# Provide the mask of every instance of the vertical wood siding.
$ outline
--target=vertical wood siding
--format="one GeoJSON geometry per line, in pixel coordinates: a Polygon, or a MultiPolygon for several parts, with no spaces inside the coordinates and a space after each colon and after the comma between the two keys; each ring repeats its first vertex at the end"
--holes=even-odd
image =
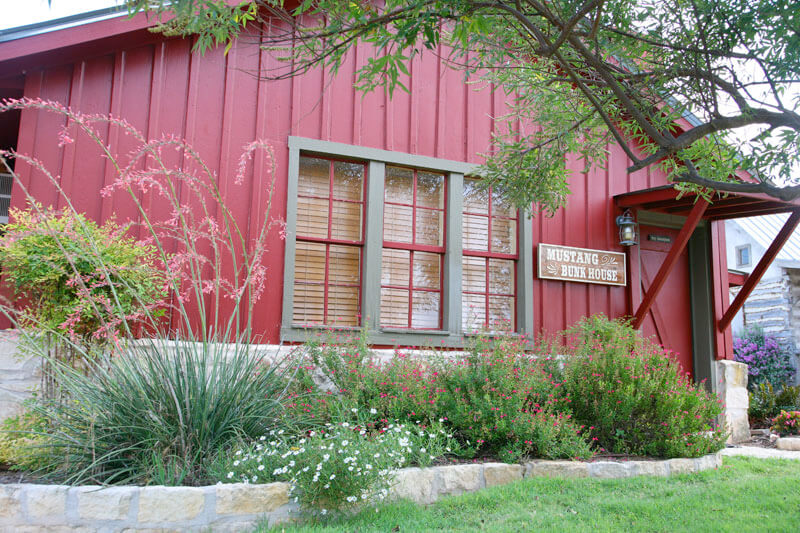
{"type": "MultiPolygon", "coordinates": [[[[251,72],[276,66],[275,60],[252,44],[238,43],[226,56],[219,48],[202,55],[190,53],[190,43],[181,39],[140,45],[69,64],[27,71],[25,96],[53,99],[86,113],[112,114],[123,118],[152,138],[168,134],[187,139],[219,175],[219,185],[232,211],[253,240],[264,218],[272,177],[264,155],[259,153],[243,184],[233,183],[241,148],[257,138],[271,142],[276,154],[272,219],[281,220],[286,214],[286,185],[289,135],[476,163],[488,149],[495,117],[505,111],[504,95],[488,86],[464,84],[463,74],[450,68],[433,53],[416,58],[410,68],[409,94],[399,90],[390,99],[382,90],[363,95],[353,89],[356,67],[365,63],[369,50],[357,48],[333,80],[321,69],[287,81],[258,81],[251,72]]],[[[549,219],[538,213],[532,221],[534,245],[541,242],[619,251],[612,196],[623,192],[665,184],[664,176],[650,169],[629,176],[625,170],[629,163],[622,149],[609,145],[609,159],[605,167],[596,166],[584,173],[585,162],[572,155],[566,156],[573,173],[568,206],[549,219]]],[[[120,194],[105,198],[98,192],[115,178],[112,166],[88,140],[79,137],[75,143],[58,148],[57,134],[64,121],[49,113],[24,111],[18,147],[22,153],[35,154],[53,172],[60,175],[63,188],[78,209],[102,221],[113,216],[120,222],[137,218],[133,201],[120,194]]],[[[587,314],[602,312],[614,317],[629,313],[626,288],[540,280],[534,279],[534,329],[555,332],[587,314]]],[[[270,234],[267,261],[269,283],[255,310],[254,325],[265,342],[279,342],[284,245],[276,229],[270,234]]],[[[35,198],[51,206],[64,204],[43,175],[18,165],[24,182],[35,198]]],[[[136,142],[116,129],[100,128],[99,134],[119,155],[128,152],[136,142]]],[[[164,211],[163,200],[145,194],[141,199],[152,213],[164,211]]],[[[14,194],[13,204],[20,208],[25,201],[22,194],[14,194]]]]}

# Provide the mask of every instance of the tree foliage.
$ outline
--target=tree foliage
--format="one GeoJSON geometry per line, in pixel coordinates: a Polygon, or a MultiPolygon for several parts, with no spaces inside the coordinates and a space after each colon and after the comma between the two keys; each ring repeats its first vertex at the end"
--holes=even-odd
{"type": "Polygon", "coordinates": [[[285,59],[285,69],[261,72],[267,79],[293,76],[323,65],[335,76],[350,49],[359,42],[374,46],[374,53],[357,72],[357,86],[362,90],[403,88],[410,59],[429,50],[445,55],[454,67],[507,93],[510,110],[503,118],[483,171],[490,182],[501,183],[511,198],[523,207],[535,203],[550,211],[562,206],[568,193],[565,152],[578,153],[587,164],[603,162],[610,140],[622,148],[631,162],[628,172],[659,165],[679,188],[710,196],[713,191],[760,192],[785,200],[800,196],[800,19],[800,10],[794,0],[391,0],[358,3],[350,0],[304,0],[290,4],[281,0],[247,0],[238,4],[213,0],[127,0],[131,13],[147,10],[165,19],[157,30],[173,34],[198,34],[196,45],[200,50],[236,39],[257,38],[259,43],[285,59]]]}

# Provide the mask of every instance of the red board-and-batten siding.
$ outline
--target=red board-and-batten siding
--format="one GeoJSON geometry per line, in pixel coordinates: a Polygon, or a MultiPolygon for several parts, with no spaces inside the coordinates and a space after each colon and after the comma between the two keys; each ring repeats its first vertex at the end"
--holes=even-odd
{"type": "MultiPolygon", "coordinates": [[[[390,100],[381,90],[362,95],[353,89],[354,69],[365,61],[367,50],[358,47],[332,81],[321,70],[283,81],[258,81],[251,73],[271,66],[274,60],[255,46],[239,42],[225,56],[219,48],[202,55],[190,53],[190,42],[178,39],[154,42],[144,36],[141,44],[61,65],[26,71],[25,96],[57,100],[85,113],[112,114],[125,119],[153,139],[167,133],[188,139],[220,177],[220,187],[238,220],[249,219],[251,233],[259,227],[266,204],[270,176],[259,154],[243,185],[232,183],[242,146],[255,139],[265,139],[274,146],[277,162],[272,217],[283,219],[286,212],[288,141],[290,135],[480,164],[480,153],[487,151],[493,127],[492,117],[504,114],[504,97],[502,92],[463,83],[463,74],[447,67],[437,55],[428,53],[414,60],[408,84],[410,95],[398,90],[390,100]]],[[[583,162],[569,155],[569,166],[574,169],[568,205],[552,218],[538,216],[533,219],[533,241],[619,251],[613,195],[664,184],[664,176],[651,169],[628,175],[628,159],[622,150],[612,145],[606,169],[594,167],[583,173],[583,162]]],[[[22,116],[18,151],[35,155],[63,178],[63,187],[78,209],[102,220],[113,214],[121,222],[136,215],[132,202],[119,195],[105,199],[98,192],[115,177],[109,165],[84,138],[59,149],[55,135],[62,122],[52,114],[27,111],[22,116]]],[[[534,280],[534,330],[557,331],[586,315],[601,312],[613,317],[630,313],[626,288],[534,280]]],[[[281,315],[284,244],[275,230],[269,237],[269,284],[255,311],[254,326],[265,342],[278,343],[281,315]]],[[[53,189],[45,180],[33,179],[21,164],[22,175],[34,196],[47,204],[59,201],[53,189]]],[[[129,138],[114,133],[108,141],[120,155],[134,146],[129,138]]],[[[14,195],[14,205],[21,205],[21,195],[14,195]]]]}

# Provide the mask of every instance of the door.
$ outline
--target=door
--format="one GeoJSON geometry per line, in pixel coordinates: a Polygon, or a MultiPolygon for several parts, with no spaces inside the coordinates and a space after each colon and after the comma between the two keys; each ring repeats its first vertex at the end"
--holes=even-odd
{"type": "MultiPolygon", "coordinates": [[[[641,331],[646,336],[653,336],[657,342],[672,352],[674,359],[678,361],[684,371],[691,375],[693,371],[692,332],[692,318],[688,250],[688,245],[681,254],[642,323],[641,331]]],[[[677,237],[679,230],[673,229],[641,225],[640,230],[640,255],[642,294],[645,295],[677,237]]]]}

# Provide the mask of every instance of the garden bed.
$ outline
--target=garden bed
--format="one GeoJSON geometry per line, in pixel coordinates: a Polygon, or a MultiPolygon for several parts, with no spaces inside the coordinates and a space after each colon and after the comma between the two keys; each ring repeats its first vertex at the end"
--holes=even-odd
{"type": "MultiPolygon", "coordinates": [[[[117,532],[147,530],[202,531],[210,528],[217,532],[251,530],[264,520],[270,525],[291,520],[298,508],[289,498],[289,484],[279,482],[266,484],[220,484],[205,487],[121,486],[112,487],[23,484],[0,485],[0,531],[50,531],[54,525],[69,530],[117,532]]],[[[644,475],[663,476],[691,473],[721,467],[721,455],[717,453],[694,459],[688,459],[574,462],[570,461],[532,461],[519,464],[489,463],[401,469],[398,473],[390,495],[394,498],[405,498],[421,504],[430,504],[445,496],[462,494],[531,477],[600,478],[626,478],[644,475]]]]}

